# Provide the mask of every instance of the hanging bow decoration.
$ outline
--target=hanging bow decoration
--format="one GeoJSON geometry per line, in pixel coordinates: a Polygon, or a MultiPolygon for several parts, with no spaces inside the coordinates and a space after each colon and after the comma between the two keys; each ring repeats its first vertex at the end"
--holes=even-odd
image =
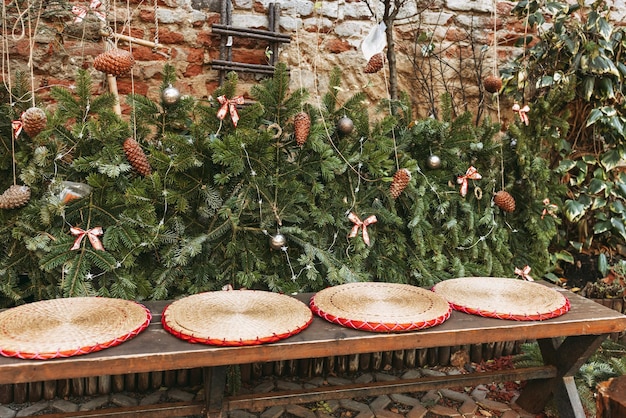
{"type": "Polygon", "coordinates": [[[524,107],[519,107],[521,106],[517,103],[513,105],[512,110],[516,112],[519,116],[522,122],[527,126],[529,125],[529,119],[527,114],[530,110],[529,106],[525,105],[524,107]]]}
{"type": "Polygon", "coordinates": [[[80,228],[75,227],[71,227],[70,232],[77,237],[71,249],[72,250],[76,250],[80,248],[80,245],[84,237],[87,236],[93,248],[96,250],[104,251],[103,245],[97,236],[103,235],[103,229],[100,227],[95,227],[86,231],[80,228]]]}
{"type": "Polygon", "coordinates": [[[231,119],[235,127],[237,127],[239,116],[237,110],[236,105],[242,105],[246,102],[242,96],[237,96],[231,99],[227,99],[224,95],[217,97],[217,99],[221,105],[222,105],[217,114],[217,116],[221,121],[226,117],[227,113],[230,113],[231,119]]]}
{"type": "Polygon", "coordinates": [[[520,269],[516,267],[515,270],[515,274],[520,277],[527,281],[534,281],[534,279],[529,274],[531,269],[530,266],[526,265],[526,266],[521,269],[520,269]]]}
{"type": "Polygon", "coordinates": [[[105,22],[106,18],[105,14],[97,10],[102,4],[100,0],[92,0],[90,4],[89,9],[81,6],[72,6],[72,12],[76,17],[73,23],[79,23],[83,21],[89,11],[91,11],[97,18],[103,22],[105,22]]]}
{"type": "Polygon", "coordinates": [[[478,172],[476,168],[471,165],[466,172],[465,175],[461,175],[457,177],[457,183],[461,185],[460,192],[461,196],[465,197],[467,193],[468,189],[468,180],[470,179],[474,180],[478,180],[482,178],[482,177],[478,172]]]}
{"type": "Polygon", "coordinates": [[[352,212],[348,216],[349,220],[354,223],[354,225],[348,237],[351,238],[355,237],[358,233],[358,229],[362,228],[362,235],[364,243],[369,246],[370,242],[369,235],[367,231],[367,226],[377,222],[377,219],[375,215],[371,215],[362,222],[357,215],[352,212]]]}
{"type": "Polygon", "coordinates": [[[557,217],[556,213],[555,213],[558,208],[558,206],[549,202],[551,201],[547,198],[546,198],[542,201],[544,205],[544,208],[542,212],[541,219],[545,219],[543,218],[547,215],[549,215],[555,218],[557,217]]]}
{"type": "Polygon", "coordinates": [[[23,128],[23,124],[22,121],[18,120],[14,120],[13,122],[12,120],[12,126],[14,137],[14,138],[18,139],[17,138],[20,134],[23,128]]]}

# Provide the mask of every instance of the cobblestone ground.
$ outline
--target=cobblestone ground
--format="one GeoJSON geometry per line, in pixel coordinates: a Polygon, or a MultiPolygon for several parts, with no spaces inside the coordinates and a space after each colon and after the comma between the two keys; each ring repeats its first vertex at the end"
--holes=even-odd
{"type": "MultiPolygon", "coordinates": [[[[230,411],[229,418],[270,418],[289,417],[312,418],[436,418],[444,417],[473,418],[495,417],[502,418],[529,418],[544,417],[543,413],[537,416],[523,410],[514,403],[518,393],[519,384],[505,384],[481,385],[476,387],[435,390],[427,392],[409,393],[386,395],[363,399],[332,400],[308,404],[277,406],[258,411],[240,410],[230,411]]],[[[51,413],[85,411],[103,408],[156,404],[166,402],[186,402],[202,400],[203,393],[200,387],[163,389],[147,393],[116,393],[91,397],[46,400],[35,403],[0,405],[0,418],[28,417],[51,413]]],[[[259,393],[325,386],[399,379],[409,379],[427,375],[435,376],[462,372],[457,370],[410,369],[401,375],[378,372],[365,373],[351,378],[330,376],[325,378],[317,377],[310,379],[288,378],[265,378],[243,388],[242,393],[259,393]]]]}

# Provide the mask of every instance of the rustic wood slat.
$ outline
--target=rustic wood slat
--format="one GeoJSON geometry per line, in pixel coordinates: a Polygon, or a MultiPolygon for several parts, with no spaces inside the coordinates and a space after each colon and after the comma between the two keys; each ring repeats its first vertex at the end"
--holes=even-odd
{"type": "MultiPolygon", "coordinates": [[[[243,409],[258,409],[276,405],[297,404],[346,398],[355,398],[369,396],[377,396],[394,393],[406,393],[448,388],[450,384],[450,376],[435,376],[412,379],[400,379],[395,381],[375,382],[363,384],[353,384],[331,387],[322,387],[305,390],[276,392],[264,394],[257,394],[229,397],[224,400],[224,410],[243,409]]],[[[508,381],[518,379],[545,379],[555,377],[557,372],[555,367],[534,367],[521,370],[488,372],[465,375],[458,375],[456,381],[461,386],[469,386],[496,381],[508,381]]]]}

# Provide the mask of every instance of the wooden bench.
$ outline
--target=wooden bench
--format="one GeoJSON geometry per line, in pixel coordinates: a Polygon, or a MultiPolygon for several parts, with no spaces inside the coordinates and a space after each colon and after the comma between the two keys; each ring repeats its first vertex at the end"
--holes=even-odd
{"type": "MultiPolygon", "coordinates": [[[[167,333],[160,324],[161,313],[167,302],[147,303],[153,314],[153,319],[148,329],[135,338],[116,347],[83,356],[43,361],[0,358],[0,384],[4,384],[181,369],[203,368],[205,401],[201,403],[172,403],[94,411],[47,415],[51,417],[136,416],[164,417],[200,414],[209,417],[225,415],[229,410],[254,408],[396,393],[405,393],[505,381],[529,380],[517,403],[531,413],[541,412],[551,397],[555,397],[561,418],[585,418],[573,378],[581,366],[609,334],[626,330],[626,316],[572,293],[561,290],[571,300],[571,310],[563,316],[540,322],[520,322],[478,317],[454,311],[449,320],[439,326],[414,332],[389,334],[367,332],[346,328],[315,318],[310,326],[299,334],[272,344],[237,347],[218,347],[187,343],[167,333]],[[226,372],[229,365],[346,355],[365,353],[509,341],[538,340],[546,366],[520,369],[340,386],[226,397],[224,393],[226,372]]],[[[305,302],[311,298],[310,293],[295,296],[305,302]]]]}

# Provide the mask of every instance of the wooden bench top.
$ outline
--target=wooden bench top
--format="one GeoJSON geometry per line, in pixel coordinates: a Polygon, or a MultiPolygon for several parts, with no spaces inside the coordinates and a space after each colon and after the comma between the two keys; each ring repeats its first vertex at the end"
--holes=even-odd
{"type": "MultiPolygon", "coordinates": [[[[455,311],[445,323],[430,329],[401,333],[374,333],[341,327],[316,317],[308,328],[299,334],[272,344],[238,347],[222,347],[193,344],[183,341],[166,332],[160,324],[161,314],[167,301],[145,303],[154,315],[151,324],[145,331],[133,339],[118,346],[94,353],[62,359],[44,360],[28,360],[0,357],[0,384],[42,381],[60,379],[204,367],[364,353],[505,341],[540,339],[557,337],[607,334],[626,330],[626,316],[606,307],[562,289],[558,289],[570,299],[572,309],[563,316],[543,321],[521,322],[479,317],[455,311]]],[[[295,296],[306,303],[313,294],[302,294],[295,296]]]]}

